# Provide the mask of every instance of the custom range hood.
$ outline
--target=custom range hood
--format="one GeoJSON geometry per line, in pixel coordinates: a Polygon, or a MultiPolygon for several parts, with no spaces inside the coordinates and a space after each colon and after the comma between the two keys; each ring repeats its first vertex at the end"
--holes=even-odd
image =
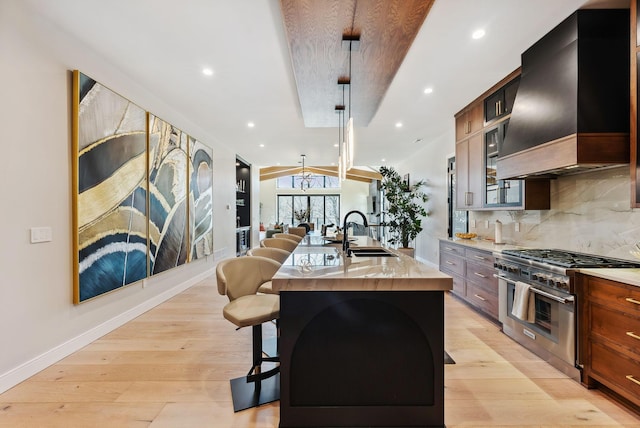
{"type": "Polygon", "coordinates": [[[522,71],[520,83],[503,144],[499,149],[497,164],[497,179],[523,178],[530,176],[552,176],[601,167],[629,163],[630,150],[629,137],[630,71],[629,48],[630,38],[629,11],[625,9],[589,9],[578,10],[522,54],[522,71]]]}

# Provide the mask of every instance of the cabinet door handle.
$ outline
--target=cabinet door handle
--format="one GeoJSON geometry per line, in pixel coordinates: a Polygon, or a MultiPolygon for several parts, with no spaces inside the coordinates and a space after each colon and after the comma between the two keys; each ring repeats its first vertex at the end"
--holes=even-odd
{"type": "Polygon", "coordinates": [[[627,331],[626,334],[627,335],[635,339],[640,340],[640,336],[635,334],[631,331],[627,331]]]}
{"type": "Polygon", "coordinates": [[[481,256],[474,255],[474,258],[481,260],[486,260],[486,258],[481,256]]]}
{"type": "Polygon", "coordinates": [[[482,278],[487,278],[487,276],[477,272],[474,272],[474,276],[475,275],[482,278]]]}
{"type": "MultiPolygon", "coordinates": [[[[472,205],[473,203],[473,192],[465,192],[465,205],[468,206],[472,205]]],[[[637,303],[640,304],[640,302],[637,303]]]]}
{"type": "Polygon", "coordinates": [[[471,131],[471,121],[467,121],[466,124],[466,132],[468,135],[471,131]]]}
{"type": "Polygon", "coordinates": [[[455,263],[451,262],[447,260],[448,261],[445,261],[446,264],[451,265],[455,265],[455,263]]]}
{"type": "Polygon", "coordinates": [[[633,382],[638,385],[640,385],[640,381],[636,379],[635,379],[633,375],[626,375],[625,378],[633,382]]]}
{"type": "Polygon", "coordinates": [[[482,301],[486,301],[486,299],[481,296],[477,295],[479,294],[474,294],[474,298],[475,297],[482,301]]]}
{"type": "Polygon", "coordinates": [[[632,298],[626,298],[625,300],[628,302],[638,305],[640,305],[640,301],[637,300],[632,298]]]}
{"type": "Polygon", "coordinates": [[[497,103],[497,115],[501,115],[502,113],[502,102],[500,99],[497,103]]]}

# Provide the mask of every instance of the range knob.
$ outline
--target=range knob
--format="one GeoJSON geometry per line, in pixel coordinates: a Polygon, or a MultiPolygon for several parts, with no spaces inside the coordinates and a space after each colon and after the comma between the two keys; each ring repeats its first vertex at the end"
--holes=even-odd
{"type": "Polygon", "coordinates": [[[539,274],[534,274],[534,278],[538,277],[537,278],[537,280],[542,283],[547,283],[549,279],[549,275],[538,273],[539,274]]]}
{"type": "Polygon", "coordinates": [[[569,291],[569,282],[567,279],[560,277],[555,277],[557,278],[553,278],[553,284],[558,288],[567,291],[569,291]]]}

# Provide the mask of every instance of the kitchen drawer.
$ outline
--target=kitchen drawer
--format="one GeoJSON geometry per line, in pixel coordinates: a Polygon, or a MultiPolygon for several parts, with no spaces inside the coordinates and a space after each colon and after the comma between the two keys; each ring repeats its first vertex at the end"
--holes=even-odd
{"type": "Polygon", "coordinates": [[[474,263],[481,264],[494,269],[494,263],[495,259],[491,253],[485,251],[470,249],[466,249],[465,256],[467,260],[474,263]]]}
{"type": "Polygon", "coordinates": [[[455,274],[459,275],[464,276],[465,272],[465,263],[463,258],[452,254],[446,253],[440,253],[440,270],[444,272],[455,274]]]}
{"type": "Polygon", "coordinates": [[[493,276],[495,273],[495,269],[493,265],[489,266],[482,264],[472,263],[467,258],[466,269],[466,274],[467,282],[472,282],[489,292],[494,293],[497,297],[498,291],[498,280],[493,276]]]}
{"type": "Polygon", "coordinates": [[[462,257],[464,257],[465,253],[465,249],[463,246],[451,244],[447,242],[441,241],[440,244],[440,253],[443,254],[451,254],[456,255],[462,257]]]}
{"type": "Polygon", "coordinates": [[[604,279],[593,277],[588,277],[589,293],[589,301],[596,302],[606,305],[611,304],[626,312],[640,317],[640,288],[619,283],[604,279]]]}
{"type": "Polygon", "coordinates": [[[598,335],[619,345],[627,349],[640,358],[640,319],[633,317],[621,312],[610,310],[598,304],[591,303],[591,333],[598,335]]]}
{"type": "Polygon", "coordinates": [[[466,283],[466,299],[473,305],[488,313],[497,320],[498,316],[498,298],[497,293],[495,294],[488,292],[483,288],[481,288],[468,280],[466,283]]]}
{"type": "Polygon", "coordinates": [[[590,347],[591,349],[591,376],[596,380],[614,390],[621,395],[640,406],[640,362],[618,353],[598,342],[592,342],[590,347]]]}
{"type": "Polygon", "coordinates": [[[461,297],[465,297],[466,290],[464,278],[461,277],[456,275],[451,275],[453,279],[453,286],[452,291],[457,295],[461,297]]]}

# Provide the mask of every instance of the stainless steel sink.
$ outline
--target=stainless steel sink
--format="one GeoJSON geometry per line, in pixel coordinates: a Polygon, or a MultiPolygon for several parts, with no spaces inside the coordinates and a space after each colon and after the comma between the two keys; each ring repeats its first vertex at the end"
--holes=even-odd
{"type": "Polygon", "coordinates": [[[349,249],[352,256],[361,257],[397,257],[397,254],[391,252],[383,248],[379,247],[359,247],[355,248],[351,248],[349,249]]]}

